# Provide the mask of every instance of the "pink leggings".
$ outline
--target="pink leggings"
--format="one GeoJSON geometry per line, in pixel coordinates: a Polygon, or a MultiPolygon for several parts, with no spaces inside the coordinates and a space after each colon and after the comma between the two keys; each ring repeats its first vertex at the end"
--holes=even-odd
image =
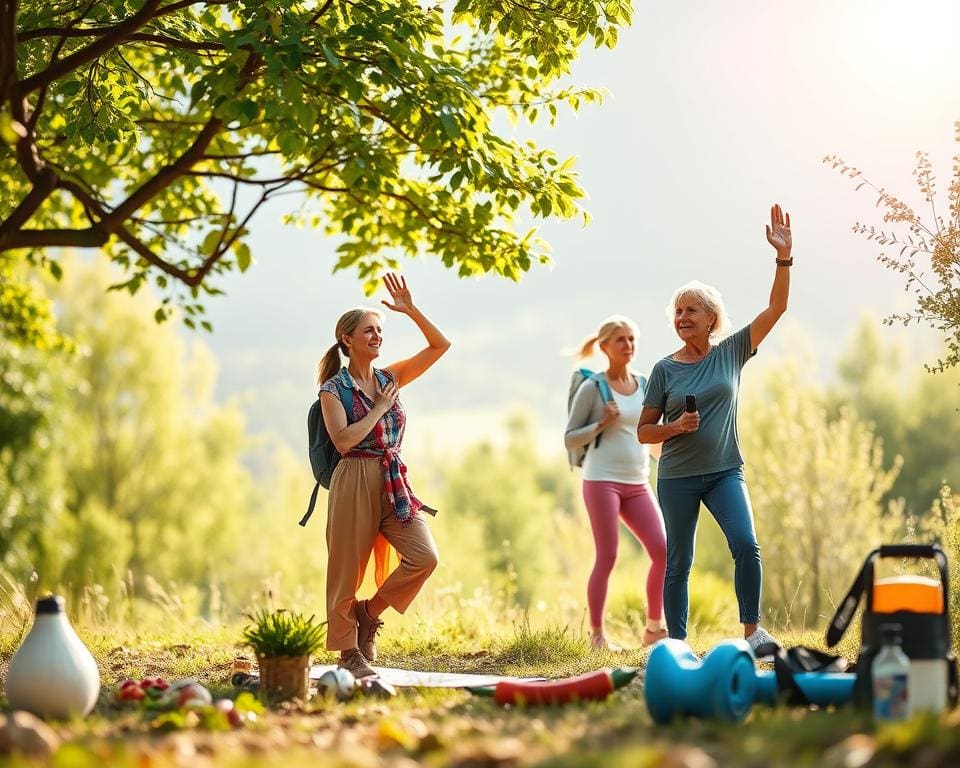
{"type": "Polygon", "coordinates": [[[646,579],[647,620],[658,620],[662,617],[666,546],[664,523],[656,500],[648,484],[629,484],[616,482],[583,480],[583,495],[590,519],[596,550],[595,563],[588,582],[588,603],[592,628],[603,627],[603,611],[606,598],[609,578],[616,560],[618,544],[618,517],[622,518],[626,526],[644,546],[652,562],[646,579]]]}

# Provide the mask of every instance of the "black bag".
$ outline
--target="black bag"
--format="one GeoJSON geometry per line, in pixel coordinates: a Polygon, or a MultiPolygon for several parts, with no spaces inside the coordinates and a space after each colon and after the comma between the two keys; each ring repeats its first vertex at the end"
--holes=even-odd
{"type": "Polygon", "coordinates": [[[758,659],[772,656],[777,684],[778,693],[781,703],[792,706],[809,706],[811,702],[795,680],[796,673],[819,672],[823,673],[844,672],[848,670],[848,661],[840,656],[828,654],[817,649],[806,646],[798,646],[783,648],[773,641],[759,645],[754,652],[758,659]]]}
{"type": "Polygon", "coordinates": [[[855,670],[854,704],[863,707],[872,707],[872,663],[882,647],[881,625],[891,623],[900,624],[903,629],[902,651],[911,659],[944,659],[948,664],[947,700],[952,707],[958,702],[957,661],[951,647],[952,642],[949,609],[949,592],[948,569],[946,555],[938,545],[901,544],[882,546],[870,552],[848,593],[840,604],[827,630],[826,643],[829,648],[835,646],[848,628],[863,595],[867,597],[862,619],[861,647],[855,670]],[[906,606],[893,610],[875,610],[876,589],[882,585],[874,581],[874,561],[878,558],[904,558],[933,559],[938,564],[942,602],[940,611],[924,611],[906,606]]]}

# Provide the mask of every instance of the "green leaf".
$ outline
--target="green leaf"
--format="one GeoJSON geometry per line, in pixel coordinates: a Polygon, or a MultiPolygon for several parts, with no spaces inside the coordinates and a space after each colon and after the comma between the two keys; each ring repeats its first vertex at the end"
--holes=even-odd
{"type": "Polygon", "coordinates": [[[340,60],[329,46],[324,43],[321,46],[324,57],[330,66],[335,69],[340,69],[342,65],[340,60]]]}
{"type": "Polygon", "coordinates": [[[440,119],[444,132],[448,138],[453,139],[458,138],[461,133],[460,127],[451,114],[445,112],[440,115],[440,119]]]}
{"type": "Polygon", "coordinates": [[[237,260],[237,266],[241,273],[246,272],[252,262],[251,250],[248,244],[244,242],[239,242],[234,248],[237,260]]]}

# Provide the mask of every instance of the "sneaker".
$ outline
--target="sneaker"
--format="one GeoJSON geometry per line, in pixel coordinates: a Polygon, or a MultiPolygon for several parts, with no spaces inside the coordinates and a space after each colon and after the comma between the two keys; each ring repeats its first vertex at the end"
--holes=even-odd
{"type": "Polygon", "coordinates": [[[360,652],[371,662],[377,661],[376,637],[383,625],[383,621],[371,617],[367,612],[367,601],[358,601],[356,605],[355,614],[358,626],[358,641],[360,652]]]}
{"type": "Polygon", "coordinates": [[[752,634],[746,638],[747,643],[749,644],[755,655],[759,658],[770,656],[775,649],[763,647],[768,644],[772,644],[779,647],[779,642],[763,628],[758,626],[752,634]],[[757,653],[759,649],[762,653],[757,653]]]}
{"type": "Polygon", "coordinates": [[[621,653],[625,649],[608,640],[604,634],[592,634],[589,641],[590,649],[593,652],[605,650],[614,653],[621,653]]]}
{"type": "Polygon", "coordinates": [[[663,639],[667,638],[668,634],[666,627],[656,630],[645,629],[643,637],[643,646],[651,646],[663,639]]]}
{"type": "Polygon", "coordinates": [[[347,651],[342,652],[337,666],[350,672],[357,679],[373,676],[377,674],[374,669],[369,666],[367,660],[358,648],[354,648],[347,651]]]}

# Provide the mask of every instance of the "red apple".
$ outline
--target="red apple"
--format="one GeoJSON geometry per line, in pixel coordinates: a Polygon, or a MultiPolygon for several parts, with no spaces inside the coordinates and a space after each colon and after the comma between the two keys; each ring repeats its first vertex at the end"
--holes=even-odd
{"type": "Polygon", "coordinates": [[[142,701],[146,696],[146,692],[135,683],[131,685],[125,685],[121,687],[117,694],[117,698],[122,702],[135,701],[142,701]]]}

